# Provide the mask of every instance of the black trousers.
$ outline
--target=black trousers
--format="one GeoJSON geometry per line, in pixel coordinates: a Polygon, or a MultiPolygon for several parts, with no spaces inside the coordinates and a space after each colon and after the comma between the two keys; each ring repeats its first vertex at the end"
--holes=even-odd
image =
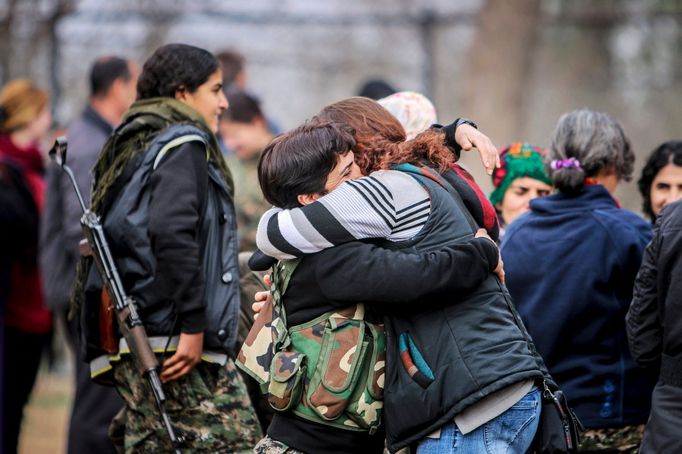
{"type": "Polygon", "coordinates": [[[3,421],[4,425],[3,442],[4,454],[13,454],[17,452],[19,435],[23,416],[23,411],[33,388],[38,371],[42,354],[51,338],[51,334],[37,334],[24,332],[11,327],[5,326],[4,353],[4,363],[2,367],[4,388],[2,393],[4,398],[3,405],[3,421]]]}
{"type": "Polygon", "coordinates": [[[78,340],[77,324],[73,321],[68,324],[71,343],[75,353],[75,394],[69,427],[68,442],[68,454],[115,454],[116,450],[108,435],[108,428],[115,414],[124,407],[124,402],[114,387],[103,386],[93,382],[90,377],[89,363],[84,362],[82,352],[78,340]]]}
{"type": "Polygon", "coordinates": [[[680,428],[682,424],[682,387],[664,383],[659,381],[653,391],[651,413],[645,431],[641,447],[640,454],[676,454],[682,452],[682,437],[680,437],[680,428]]]}

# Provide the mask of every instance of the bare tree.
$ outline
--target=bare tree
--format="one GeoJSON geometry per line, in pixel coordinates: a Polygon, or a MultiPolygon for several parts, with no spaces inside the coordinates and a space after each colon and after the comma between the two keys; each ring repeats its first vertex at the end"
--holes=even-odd
{"type": "Polygon", "coordinates": [[[56,69],[58,57],[58,43],[56,37],[56,28],[59,21],[65,16],[73,12],[75,0],[54,0],[47,2],[39,0],[6,0],[4,13],[0,19],[0,80],[3,84],[12,78],[19,76],[42,74],[42,79],[37,82],[51,86],[54,95],[58,95],[58,85],[56,77],[56,69]],[[33,71],[37,67],[45,71],[33,71]]]}
{"type": "Polygon", "coordinates": [[[10,65],[12,46],[12,34],[13,26],[16,14],[16,9],[18,0],[7,0],[6,2],[4,14],[0,20],[0,81],[3,85],[10,77],[10,65]]]}

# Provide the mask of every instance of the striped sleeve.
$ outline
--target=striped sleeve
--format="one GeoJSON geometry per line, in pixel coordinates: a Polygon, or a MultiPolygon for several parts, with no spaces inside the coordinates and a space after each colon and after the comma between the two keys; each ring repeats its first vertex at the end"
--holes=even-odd
{"type": "Polygon", "coordinates": [[[378,171],[360,179],[345,182],[336,189],[310,205],[288,210],[274,208],[265,213],[259,224],[257,236],[257,245],[262,252],[278,259],[286,259],[312,253],[355,240],[373,238],[383,238],[393,241],[407,240],[418,234],[430,214],[430,199],[428,193],[416,180],[405,173],[394,171],[378,171]]]}

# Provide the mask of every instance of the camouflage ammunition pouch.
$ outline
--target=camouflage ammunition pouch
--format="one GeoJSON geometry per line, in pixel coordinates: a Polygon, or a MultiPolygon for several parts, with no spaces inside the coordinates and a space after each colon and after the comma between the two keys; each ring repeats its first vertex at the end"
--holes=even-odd
{"type": "Polygon", "coordinates": [[[364,320],[364,305],[359,304],[340,311],[327,313],[308,323],[290,328],[289,332],[293,349],[306,355],[308,365],[303,397],[293,413],[305,419],[347,430],[366,431],[373,433],[379,427],[383,405],[383,378],[385,366],[385,337],[382,325],[370,323],[364,320]]]}
{"type": "Polygon", "coordinates": [[[298,260],[278,263],[273,272],[272,305],[266,303],[239,354],[236,364],[259,382],[273,409],[277,411],[289,411],[306,420],[345,430],[375,433],[381,421],[386,349],[383,325],[371,323],[365,320],[365,307],[361,304],[351,306],[342,310],[326,313],[307,323],[287,328],[282,298],[297,264],[298,260]]]}
{"type": "Polygon", "coordinates": [[[300,402],[301,397],[307,370],[306,363],[306,356],[296,350],[278,352],[274,355],[271,367],[270,376],[270,380],[267,391],[268,401],[271,407],[277,411],[287,411],[300,402]]]}

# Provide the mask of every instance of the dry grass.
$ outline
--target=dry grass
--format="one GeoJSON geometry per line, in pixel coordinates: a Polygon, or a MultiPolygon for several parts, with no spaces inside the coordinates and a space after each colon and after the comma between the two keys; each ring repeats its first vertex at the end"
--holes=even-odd
{"type": "Polygon", "coordinates": [[[69,373],[50,373],[44,367],[39,374],[28,405],[25,411],[19,445],[19,454],[61,454],[66,452],[66,445],[68,429],[69,416],[73,395],[73,376],[69,373]]]}

